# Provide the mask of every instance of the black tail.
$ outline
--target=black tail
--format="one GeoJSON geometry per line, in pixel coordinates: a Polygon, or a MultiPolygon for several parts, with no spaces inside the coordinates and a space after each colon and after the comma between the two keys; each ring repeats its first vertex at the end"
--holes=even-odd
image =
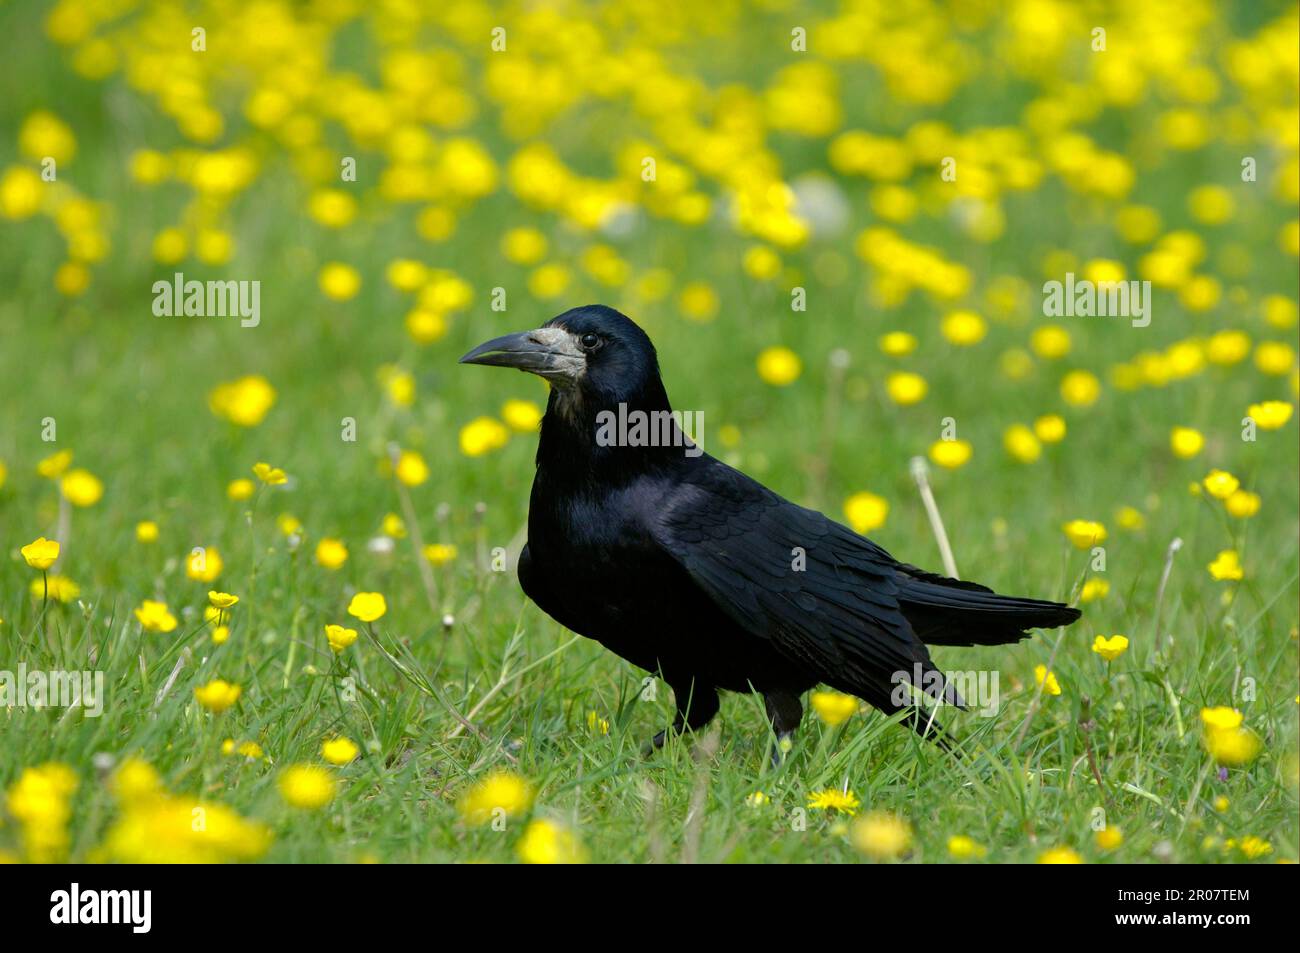
{"type": "Polygon", "coordinates": [[[927,644],[961,646],[1007,644],[1026,638],[1028,629],[1057,627],[1073,623],[1082,615],[1078,609],[1056,602],[999,595],[987,587],[926,572],[903,564],[900,568],[898,598],[904,614],[918,638],[927,644]]]}

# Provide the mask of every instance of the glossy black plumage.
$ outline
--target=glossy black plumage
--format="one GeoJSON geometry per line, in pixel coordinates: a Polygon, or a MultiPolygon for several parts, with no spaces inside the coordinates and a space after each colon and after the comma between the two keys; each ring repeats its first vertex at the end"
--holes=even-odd
{"type": "MultiPolygon", "coordinates": [[[[601,410],[667,411],[669,407],[652,343],[632,321],[610,308],[591,306],[566,312],[540,330],[490,341],[461,360],[517,367],[548,376],[553,386],[542,426],[529,514],[528,541],[519,561],[519,578],[526,594],[555,619],[651,673],[660,673],[674,691],[679,712],[675,727],[701,727],[718,711],[717,690],[762,692],[777,734],[789,733],[799,724],[802,693],[820,682],[860,697],[885,713],[911,707],[911,700],[900,697],[898,674],[912,681],[916,672],[936,673],[925,643],[948,645],[1001,644],[1026,637],[1025,629],[1070,624],[1079,611],[1059,603],[999,596],[983,586],[944,578],[897,561],[873,542],[813,510],[798,506],[707,454],[672,446],[604,446],[596,438],[601,410]]],[[[952,704],[961,702],[937,673],[922,682],[952,704]]]]}

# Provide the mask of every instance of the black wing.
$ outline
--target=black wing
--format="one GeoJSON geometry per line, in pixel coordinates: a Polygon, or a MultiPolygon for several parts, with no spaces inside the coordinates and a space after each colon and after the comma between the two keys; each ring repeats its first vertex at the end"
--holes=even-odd
{"type": "Polygon", "coordinates": [[[652,533],[658,545],[684,567],[696,585],[740,627],[766,641],[801,670],[834,687],[859,696],[885,712],[897,711],[899,677],[916,685],[915,673],[923,673],[922,688],[956,706],[962,702],[933,665],[923,642],[916,636],[899,604],[899,564],[879,546],[816,512],[789,502],[738,471],[708,457],[702,457],[669,490],[653,520],[652,533]]]}

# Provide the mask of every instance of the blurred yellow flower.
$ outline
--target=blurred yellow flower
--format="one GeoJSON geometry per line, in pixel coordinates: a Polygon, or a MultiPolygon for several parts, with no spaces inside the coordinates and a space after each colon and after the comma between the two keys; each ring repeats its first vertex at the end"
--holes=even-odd
{"type": "Polygon", "coordinates": [[[1181,459],[1191,459],[1200,453],[1204,445],[1204,437],[1199,430],[1188,427],[1176,426],[1171,430],[1170,441],[1172,452],[1181,459]]]}
{"type": "Polygon", "coordinates": [[[1258,513],[1261,505],[1261,499],[1259,495],[1249,491],[1238,490],[1224,501],[1227,512],[1235,518],[1244,519],[1252,517],[1258,513]]]}
{"type": "Polygon", "coordinates": [[[888,515],[889,507],[885,499],[873,493],[862,491],[849,497],[845,502],[843,508],[845,516],[851,528],[859,534],[865,534],[883,525],[888,515]]]}
{"type": "Polygon", "coordinates": [[[925,398],[929,387],[921,375],[911,372],[894,372],[889,374],[886,380],[886,389],[889,397],[894,403],[904,406],[915,404],[925,398]]]}
{"type": "Polygon", "coordinates": [[[1058,325],[1045,325],[1035,329],[1030,338],[1030,348],[1039,357],[1051,360],[1059,359],[1068,355],[1071,349],[1071,338],[1069,332],[1064,328],[1058,325]]]}
{"type": "Polygon", "coordinates": [[[143,520],[136,523],[135,533],[137,541],[143,543],[152,543],[157,541],[160,533],[158,524],[154,521],[150,520],[143,520]]]}
{"type": "Polygon", "coordinates": [[[253,466],[252,471],[263,484],[272,485],[281,485],[287,483],[287,476],[284,470],[269,465],[263,462],[258,462],[253,466]]]}
{"type": "Polygon", "coordinates": [[[213,679],[204,685],[196,688],[194,692],[196,700],[205,708],[217,714],[224,712],[236,703],[241,694],[241,687],[235,684],[229,683],[221,679],[213,679]]]}
{"type": "Polygon", "coordinates": [[[716,291],[707,283],[698,281],[686,284],[681,290],[678,300],[679,307],[685,317],[698,322],[705,322],[713,320],[719,311],[720,303],[716,291]]]}
{"type": "Polygon", "coordinates": [[[824,790],[808,792],[807,801],[808,809],[819,810],[831,810],[853,816],[861,803],[851,790],[847,791],[835,788],[829,788],[824,790]]]}
{"type": "Polygon", "coordinates": [[[809,697],[810,704],[817,716],[828,725],[835,726],[841,724],[858,711],[859,705],[858,701],[855,697],[834,691],[813,691],[809,697]]]}
{"type": "Polygon", "coordinates": [[[896,357],[906,356],[914,351],[918,345],[918,339],[913,335],[904,331],[892,331],[880,337],[878,343],[881,351],[889,356],[896,357]]]}
{"type": "Polygon", "coordinates": [[[912,839],[911,827],[905,820],[891,813],[880,811],[872,811],[855,820],[850,831],[850,838],[854,846],[866,856],[879,860],[887,860],[899,857],[910,848],[912,839]]]}
{"type": "Polygon", "coordinates": [[[532,790],[528,782],[518,775],[504,771],[494,771],[469,789],[460,799],[458,809],[464,822],[476,826],[491,822],[498,817],[514,817],[527,811],[532,802],[532,790]]]}
{"type": "Polygon", "coordinates": [[[71,579],[65,576],[54,574],[47,577],[34,579],[29,587],[29,591],[33,598],[42,599],[48,591],[48,598],[64,603],[68,603],[80,596],[80,586],[71,579]]]}
{"type": "Polygon", "coordinates": [[[491,417],[481,416],[463,426],[459,435],[459,444],[462,454],[471,458],[480,456],[505,446],[509,437],[509,430],[501,422],[491,417]]]}
{"type": "Polygon", "coordinates": [[[73,458],[73,453],[69,450],[61,450],[44,458],[38,462],[36,470],[38,475],[50,479],[57,479],[65,473],[73,458]]]}
{"type": "Polygon", "coordinates": [[[86,469],[74,469],[67,472],[60,481],[60,488],[63,496],[76,506],[81,507],[88,507],[93,505],[101,499],[103,494],[103,483],[86,469]]]}
{"type": "Polygon", "coordinates": [[[505,402],[502,408],[501,415],[502,420],[513,430],[523,433],[532,433],[537,431],[542,418],[542,410],[532,401],[517,399],[512,399],[505,402]]]}
{"type": "Polygon", "coordinates": [[[259,375],[248,375],[231,382],[220,384],[210,392],[208,400],[211,411],[217,416],[243,427],[253,427],[259,425],[276,401],[276,391],[265,378],[259,375]]]}
{"type": "Polygon", "coordinates": [[[759,355],[756,363],[759,376],[765,383],[777,387],[787,386],[795,382],[802,374],[802,362],[796,353],[784,346],[772,346],[763,350],[759,355]]]}
{"type": "Polygon", "coordinates": [[[317,564],[328,570],[337,570],[345,564],[349,554],[345,544],[339,539],[326,537],[320,540],[315,549],[314,557],[317,564]]]}
{"type": "Polygon", "coordinates": [[[214,548],[204,549],[200,547],[197,551],[191,551],[186,558],[186,574],[191,579],[206,583],[210,583],[216,580],[224,567],[223,561],[218,551],[214,548]]]}
{"type": "Polygon", "coordinates": [[[1105,541],[1107,537],[1107,531],[1102,523],[1095,521],[1076,519],[1064,524],[1063,531],[1072,544],[1078,549],[1088,549],[1105,541]]]}
{"type": "Polygon", "coordinates": [[[1240,581],[1244,575],[1244,571],[1239,561],[1239,555],[1235,550],[1229,549],[1220,551],[1214,561],[1209,564],[1207,568],[1213,578],[1218,581],[1240,581]]]}
{"type": "Polygon", "coordinates": [[[277,786],[283,800],[291,807],[306,810],[317,810],[327,805],[336,796],[339,781],[328,770],[314,765],[294,764],[282,771],[277,780],[277,786]]]}
{"type": "Polygon", "coordinates": [[[1043,852],[1038,858],[1038,864],[1082,864],[1085,860],[1074,850],[1067,846],[1058,846],[1043,852]]]}
{"type": "Polygon", "coordinates": [[[232,607],[239,602],[239,597],[229,593],[210,590],[208,593],[209,602],[212,607],[220,610],[224,610],[232,607]]]}
{"type": "Polygon", "coordinates": [[[332,262],[325,265],[321,270],[318,277],[319,287],[326,296],[337,301],[346,301],[356,296],[361,286],[361,277],[359,272],[351,266],[343,263],[332,262]]]}
{"type": "Polygon", "coordinates": [[[533,819],[526,827],[516,847],[516,852],[522,861],[532,864],[580,864],[586,862],[587,853],[571,830],[544,819],[533,819]]]}
{"type": "Polygon", "coordinates": [[[1105,597],[1109,592],[1109,584],[1106,580],[1094,577],[1085,581],[1080,593],[1080,601],[1086,603],[1094,601],[1105,597]]]}
{"type": "Polygon", "coordinates": [[[987,855],[987,849],[972,838],[966,835],[951,835],[947,841],[947,850],[950,856],[956,859],[980,859],[987,855]]]}
{"type": "Polygon", "coordinates": [[[455,559],[457,555],[457,547],[451,544],[435,543],[424,547],[423,554],[430,563],[436,566],[441,566],[455,559]]]}
{"type": "Polygon", "coordinates": [[[395,475],[400,482],[407,486],[418,486],[427,481],[430,471],[423,457],[417,451],[403,450],[400,454],[395,469],[395,475]]]}
{"type": "Polygon", "coordinates": [[[1272,400],[1250,405],[1246,414],[1253,419],[1259,429],[1272,431],[1279,429],[1289,421],[1293,411],[1293,405],[1287,402],[1272,400]]]}
{"type": "Polygon", "coordinates": [[[256,492],[256,486],[253,481],[246,478],[240,478],[230,482],[227,486],[226,491],[227,497],[233,501],[241,501],[249,498],[256,492]]]}
{"type": "Polygon", "coordinates": [[[325,741],[322,745],[321,754],[324,760],[335,765],[346,765],[353,761],[359,753],[360,749],[356,744],[346,737],[337,737],[325,741]]]}
{"type": "Polygon", "coordinates": [[[929,457],[936,464],[945,468],[952,469],[959,468],[969,461],[973,452],[973,448],[969,442],[961,439],[941,440],[932,443],[929,449],[929,457]]]}
{"type": "Polygon", "coordinates": [[[951,312],[944,317],[941,326],[942,335],[951,343],[958,346],[971,346],[982,340],[987,332],[985,320],[975,312],[960,310],[951,312]]]}
{"type": "Polygon", "coordinates": [[[548,249],[547,239],[539,230],[529,227],[518,227],[508,231],[501,240],[501,253],[507,260],[520,265],[535,265],[545,257],[548,249]]]}
{"type": "Polygon", "coordinates": [[[1035,667],[1034,672],[1036,683],[1043,687],[1044,694],[1055,696],[1059,696],[1062,690],[1054,673],[1047,670],[1045,665],[1040,664],[1035,667]]]}
{"type": "Polygon", "coordinates": [[[1101,389],[1100,382],[1094,374],[1085,370],[1075,370],[1066,374],[1061,383],[1060,390],[1062,398],[1071,406],[1086,407],[1094,404],[1100,395],[1101,389]]]}
{"type": "Polygon", "coordinates": [[[1239,480],[1230,473],[1215,468],[1203,479],[1202,484],[1207,492],[1213,497],[1220,500],[1226,500],[1240,488],[1239,480]]]}
{"type": "Polygon", "coordinates": [[[145,599],[139,607],[133,611],[142,628],[146,631],[166,633],[174,630],[178,624],[177,620],[164,602],[145,599]]]}

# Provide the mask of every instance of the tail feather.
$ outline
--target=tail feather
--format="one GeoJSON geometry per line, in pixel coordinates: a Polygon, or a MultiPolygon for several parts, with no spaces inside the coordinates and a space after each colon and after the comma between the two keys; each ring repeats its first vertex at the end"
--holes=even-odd
{"type": "Polygon", "coordinates": [[[898,598],[904,614],[919,639],[927,644],[962,646],[1007,644],[1027,638],[1029,629],[1070,625],[1082,615],[1076,608],[1057,602],[999,595],[986,587],[933,574],[904,565],[899,578],[900,586],[898,598]]]}

